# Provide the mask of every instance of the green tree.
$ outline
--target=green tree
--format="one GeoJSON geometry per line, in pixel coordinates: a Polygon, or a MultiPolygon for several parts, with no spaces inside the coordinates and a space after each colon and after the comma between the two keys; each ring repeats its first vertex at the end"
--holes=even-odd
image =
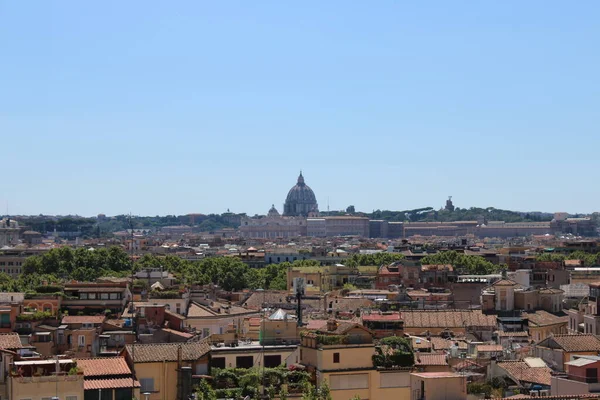
{"type": "Polygon", "coordinates": [[[199,400],[217,400],[217,396],[215,391],[209,383],[204,379],[202,379],[198,387],[196,394],[196,398],[199,400]]]}

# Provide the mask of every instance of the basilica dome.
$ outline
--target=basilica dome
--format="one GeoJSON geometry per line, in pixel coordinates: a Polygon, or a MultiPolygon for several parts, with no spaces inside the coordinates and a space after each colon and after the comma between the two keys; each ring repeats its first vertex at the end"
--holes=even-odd
{"type": "Polygon", "coordinates": [[[318,212],[318,206],[315,194],[309,186],[305,184],[304,178],[301,171],[296,185],[289,190],[284,206],[284,216],[308,216],[309,214],[318,212]]]}

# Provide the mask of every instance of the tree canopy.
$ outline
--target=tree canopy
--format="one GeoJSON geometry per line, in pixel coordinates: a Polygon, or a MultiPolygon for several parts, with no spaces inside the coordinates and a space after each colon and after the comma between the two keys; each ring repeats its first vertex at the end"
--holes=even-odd
{"type": "Polygon", "coordinates": [[[449,264],[456,268],[461,268],[465,269],[467,273],[481,275],[490,274],[499,272],[507,266],[494,264],[480,256],[468,255],[452,250],[453,251],[445,251],[424,257],[421,261],[421,265],[438,264],[449,264]]]}

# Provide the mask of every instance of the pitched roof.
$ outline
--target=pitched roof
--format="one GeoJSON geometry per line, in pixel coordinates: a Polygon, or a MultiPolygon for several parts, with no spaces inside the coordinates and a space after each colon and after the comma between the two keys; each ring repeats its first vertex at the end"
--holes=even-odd
{"type": "Polygon", "coordinates": [[[416,336],[412,336],[411,339],[411,345],[414,350],[423,349],[431,349],[432,345],[431,341],[430,341],[425,338],[418,337],[416,336]]]}
{"type": "Polygon", "coordinates": [[[524,382],[533,383],[550,386],[551,382],[551,375],[552,371],[548,366],[540,367],[531,367],[526,361],[503,361],[497,363],[497,366],[505,370],[510,375],[512,379],[524,382]]]}
{"type": "Polygon", "coordinates": [[[63,324],[79,324],[86,323],[101,324],[105,321],[106,317],[104,316],[64,316],[61,322],[63,324]]]}
{"type": "Polygon", "coordinates": [[[346,334],[351,330],[355,328],[361,329],[370,334],[370,331],[362,325],[352,322],[336,321],[337,326],[335,330],[331,331],[327,329],[327,323],[318,330],[318,332],[333,335],[342,335],[346,334]]]}
{"type": "Polygon", "coordinates": [[[137,387],[141,387],[139,381],[135,380],[135,381],[130,378],[119,378],[115,379],[100,379],[84,380],[84,390],[110,389],[123,388],[131,388],[133,383],[137,387]]]}
{"type": "Polygon", "coordinates": [[[499,352],[503,351],[503,347],[502,345],[494,344],[480,344],[482,345],[477,345],[477,352],[499,352]]]}
{"type": "Polygon", "coordinates": [[[379,314],[381,313],[363,314],[362,316],[362,320],[365,321],[401,321],[401,316],[399,312],[392,312],[390,313],[385,313],[379,314]]]}
{"type": "Polygon", "coordinates": [[[83,371],[85,377],[114,376],[115,375],[130,375],[131,371],[124,357],[111,357],[107,358],[101,358],[79,359],[76,360],[77,364],[83,371]]]}
{"type": "Polygon", "coordinates": [[[529,325],[540,326],[544,326],[560,324],[564,323],[564,324],[568,323],[569,317],[567,316],[557,316],[541,309],[533,313],[523,313],[523,318],[527,318],[529,322],[529,325]]]}
{"type": "Polygon", "coordinates": [[[457,339],[459,338],[451,339],[447,339],[440,337],[431,337],[430,340],[432,344],[433,349],[437,351],[442,350],[449,350],[454,344],[458,344],[458,349],[467,349],[468,346],[464,339],[457,339]]]}
{"type": "Polygon", "coordinates": [[[448,365],[448,363],[446,355],[441,353],[416,353],[415,356],[417,366],[444,366],[448,365]]]}
{"type": "Polygon", "coordinates": [[[18,333],[8,333],[6,334],[0,334],[0,349],[18,349],[23,347],[20,339],[18,333]]]}
{"type": "Polygon", "coordinates": [[[125,349],[132,359],[137,363],[160,362],[165,361],[170,362],[174,362],[178,360],[178,349],[181,348],[181,359],[184,361],[194,361],[200,359],[210,351],[210,346],[206,340],[190,343],[174,343],[152,344],[126,345],[125,349]]]}
{"type": "Polygon", "coordinates": [[[564,334],[562,335],[555,335],[549,338],[548,339],[567,352],[586,351],[600,351],[600,338],[592,334],[564,334]]]}
{"type": "Polygon", "coordinates": [[[518,284],[514,281],[507,279],[502,279],[492,284],[492,286],[514,286],[518,284]]]}
{"type": "Polygon", "coordinates": [[[517,331],[513,332],[509,331],[505,331],[499,330],[500,331],[496,331],[497,336],[500,337],[528,337],[529,335],[527,332],[523,331],[517,331]]]}
{"type": "Polygon", "coordinates": [[[472,369],[479,369],[484,368],[486,367],[473,361],[468,359],[464,359],[458,363],[453,366],[453,369],[457,370],[472,369]]]}
{"type": "Polygon", "coordinates": [[[544,289],[539,289],[538,293],[543,294],[563,294],[564,292],[565,291],[560,289],[554,288],[542,288],[544,289]]]}
{"type": "Polygon", "coordinates": [[[404,320],[404,329],[417,327],[426,328],[463,328],[466,326],[475,326],[496,327],[496,319],[494,315],[484,315],[481,310],[408,310],[401,313],[404,320]]]}

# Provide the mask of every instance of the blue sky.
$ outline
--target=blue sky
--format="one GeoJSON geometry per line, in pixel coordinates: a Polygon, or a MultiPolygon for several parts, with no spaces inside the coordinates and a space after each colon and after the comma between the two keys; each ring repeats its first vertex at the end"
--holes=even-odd
{"type": "Polygon", "coordinates": [[[8,205],[10,214],[135,214],[144,215],[225,212],[266,213],[273,202],[280,209],[301,168],[322,208],[340,209],[352,204],[359,210],[441,207],[449,194],[459,207],[482,206],[521,210],[588,212],[599,210],[597,185],[600,103],[599,3],[545,1],[315,2],[250,1],[183,2],[111,1],[11,2],[0,2],[0,139],[4,169],[0,187],[0,213],[8,205]]]}

